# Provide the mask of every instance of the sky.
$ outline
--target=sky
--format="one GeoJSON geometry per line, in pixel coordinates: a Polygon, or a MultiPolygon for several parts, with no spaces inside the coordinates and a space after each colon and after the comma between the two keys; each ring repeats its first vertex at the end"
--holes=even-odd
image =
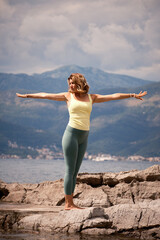
{"type": "Polygon", "coordinates": [[[36,73],[40,73],[58,68],[62,66],[75,64],[84,67],[91,67],[98,68],[106,72],[123,74],[154,81],[160,81],[160,0],[64,0],[0,0],[0,72],[11,73],[25,73],[29,74],[36,73]]]}

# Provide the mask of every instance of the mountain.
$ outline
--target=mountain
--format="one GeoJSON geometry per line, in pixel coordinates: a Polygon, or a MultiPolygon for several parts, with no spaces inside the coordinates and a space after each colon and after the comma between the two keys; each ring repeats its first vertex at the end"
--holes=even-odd
{"type": "Polygon", "coordinates": [[[78,72],[84,74],[90,86],[90,90],[93,91],[100,89],[118,87],[136,87],[145,85],[151,83],[150,81],[140,79],[128,76],[115,74],[107,73],[95,68],[89,67],[81,67],[74,65],[69,66],[64,66],[52,71],[45,72],[41,74],[34,74],[30,76],[26,74],[12,74],[0,73],[0,87],[1,91],[8,90],[18,89],[22,89],[34,91],[39,91],[56,92],[67,91],[68,87],[67,84],[67,80],[71,73],[78,72]]]}
{"type": "Polygon", "coordinates": [[[73,72],[79,72],[83,73],[91,86],[91,92],[97,92],[101,94],[111,94],[117,92],[134,92],[138,93],[141,90],[147,90],[148,94],[142,102],[132,98],[119,101],[114,101],[98,104],[94,104],[91,119],[91,129],[89,137],[88,152],[93,154],[104,153],[125,156],[131,155],[154,156],[160,156],[160,121],[159,106],[160,98],[159,94],[160,90],[160,83],[147,81],[127,76],[106,73],[98,69],[90,68],[84,68],[77,66],[65,66],[55,70],[39,74],[34,74],[31,76],[24,74],[10,74],[0,73],[0,154],[16,154],[22,157],[26,157],[29,154],[34,157],[38,154],[35,149],[45,147],[51,148],[56,145],[58,149],[61,149],[61,139],[68,121],[68,113],[67,108],[64,102],[57,102],[48,100],[28,99],[17,98],[15,92],[36,92],[40,91],[53,92],[67,91],[67,77],[73,72]]]}
{"type": "Polygon", "coordinates": [[[74,73],[81,73],[84,75],[88,82],[90,86],[91,90],[95,90],[99,89],[117,87],[123,87],[121,86],[128,87],[133,87],[145,85],[151,82],[149,81],[143,80],[141,79],[123,75],[107,73],[99,69],[94,68],[90,67],[81,67],[74,65],[70,65],[72,66],[64,66],[57,69],[53,71],[49,71],[37,76],[43,77],[41,78],[46,79],[52,78],[56,80],[57,79],[62,80],[60,81],[64,83],[66,81],[66,77],[71,75],[69,74],[74,73]]]}

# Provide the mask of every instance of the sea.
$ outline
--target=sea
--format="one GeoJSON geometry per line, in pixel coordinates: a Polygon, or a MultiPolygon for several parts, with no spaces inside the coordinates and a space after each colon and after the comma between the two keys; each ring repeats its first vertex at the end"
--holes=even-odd
{"type": "MultiPolygon", "coordinates": [[[[65,165],[63,160],[28,159],[0,159],[0,180],[9,183],[17,182],[20,183],[38,183],[46,181],[54,181],[64,177],[65,165]]],[[[136,161],[115,161],[109,160],[105,161],[101,161],[83,160],[79,173],[88,172],[88,173],[109,172],[117,172],[133,170],[133,169],[142,170],[154,165],[160,165],[160,162],[136,161]]],[[[0,232],[0,240],[94,240],[135,240],[131,238],[119,236],[100,236],[96,237],[84,235],[76,234],[72,235],[68,234],[58,234],[54,235],[50,234],[46,235],[32,233],[0,232]]]]}
{"type": "MultiPolygon", "coordinates": [[[[59,179],[64,178],[65,166],[64,160],[56,160],[34,159],[0,159],[0,180],[1,180],[7,183],[11,183],[15,182],[22,183],[38,183],[46,181],[54,181],[59,179]]],[[[101,161],[83,160],[79,173],[91,173],[116,172],[127,171],[135,169],[139,170],[143,170],[151,166],[156,164],[160,165],[160,162],[138,161],[117,161],[111,160],[101,161]]]]}

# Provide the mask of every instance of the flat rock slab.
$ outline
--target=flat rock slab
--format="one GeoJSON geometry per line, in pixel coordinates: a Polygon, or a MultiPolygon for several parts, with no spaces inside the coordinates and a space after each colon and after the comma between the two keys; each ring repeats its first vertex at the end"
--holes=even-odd
{"type": "Polygon", "coordinates": [[[23,204],[7,203],[2,203],[1,201],[0,206],[0,213],[10,212],[29,213],[51,213],[49,212],[54,213],[58,212],[57,213],[63,210],[65,208],[60,206],[55,207],[53,206],[49,207],[40,205],[28,204],[23,204]]]}

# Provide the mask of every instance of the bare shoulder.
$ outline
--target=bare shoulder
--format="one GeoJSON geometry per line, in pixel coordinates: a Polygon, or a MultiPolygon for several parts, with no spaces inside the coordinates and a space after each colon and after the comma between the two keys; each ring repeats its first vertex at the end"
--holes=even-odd
{"type": "Polygon", "coordinates": [[[59,101],[67,101],[68,99],[67,95],[68,97],[67,92],[59,92],[61,93],[57,93],[53,94],[55,93],[47,94],[46,93],[46,98],[49,99],[59,101]]]}
{"type": "Polygon", "coordinates": [[[96,98],[96,94],[90,94],[90,95],[92,99],[93,104],[94,103],[96,98]]]}
{"type": "Polygon", "coordinates": [[[71,95],[71,93],[69,92],[65,92],[64,95],[66,99],[66,101],[70,101],[71,95]]]}
{"type": "Polygon", "coordinates": [[[96,95],[97,94],[90,94],[91,98],[94,99],[95,99],[96,95]]]}

